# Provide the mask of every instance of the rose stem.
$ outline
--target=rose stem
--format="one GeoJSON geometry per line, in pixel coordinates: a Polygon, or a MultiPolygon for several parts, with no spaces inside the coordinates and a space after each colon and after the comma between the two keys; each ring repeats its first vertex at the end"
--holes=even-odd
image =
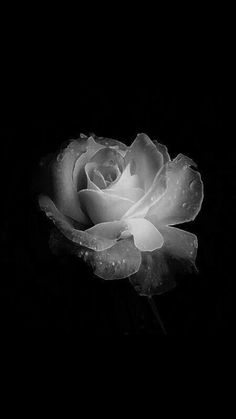
{"type": "Polygon", "coordinates": [[[155,303],[151,296],[148,296],[147,298],[150,306],[155,317],[158,323],[162,330],[163,334],[167,335],[167,333],[162,320],[159,313],[155,303]]]}

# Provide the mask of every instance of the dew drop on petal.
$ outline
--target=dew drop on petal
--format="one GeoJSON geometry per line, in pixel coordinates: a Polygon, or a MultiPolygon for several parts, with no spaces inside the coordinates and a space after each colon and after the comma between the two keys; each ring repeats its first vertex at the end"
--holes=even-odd
{"type": "Polygon", "coordinates": [[[189,187],[190,185],[190,190],[192,190],[193,191],[196,184],[197,184],[196,180],[193,180],[191,181],[189,187]]]}

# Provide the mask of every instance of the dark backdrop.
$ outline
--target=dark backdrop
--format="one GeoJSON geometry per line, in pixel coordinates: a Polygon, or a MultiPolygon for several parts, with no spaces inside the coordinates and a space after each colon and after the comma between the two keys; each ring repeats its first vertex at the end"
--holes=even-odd
{"type": "Polygon", "coordinates": [[[180,89],[174,90],[159,87],[157,83],[142,88],[138,83],[132,88],[112,82],[106,87],[101,83],[94,84],[83,81],[75,88],[62,91],[59,82],[53,94],[49,88],[41,90],[41,86],[28,88],[26,97],[23,89],[6,103],[1,130],[3,142],[2,163],[2,191],[3,213],[1,231],[2,246],[1,259],[2,272],[0,294],[1,325],[6,330],[61,331],[79,336],[88,335],[161,334],[146,299],[138,296],[127,280],[105,282],[95,276],[83,262],[70,256],[58,257],[52,255],[48,246],[50,223],[38,209],[32,193],[32,181],[40,158],[57,149],[64,140],[78,137],[81,132],[118,139],[129,145],[138,133],[143,132],[167,146],[172,159],[180,152],[189,155],[197,164],[204,183],[205,195],[201,211],[195,221],[181,227],[198,235],[199,243],[197,262],[199,275],[189,275],[179,278],[176,289],[154,299],[169,335],[185,335],[229,333],[231,325],[232,295],[232,275],[229,267],[233,251],[229,241],[232,236],[232,176],[234,164],[229,139],[225,138],[225,129],[223,122],[224,98],[217,88],[210,91],[205,87],[198,88],[193,82],[180,89]]]}

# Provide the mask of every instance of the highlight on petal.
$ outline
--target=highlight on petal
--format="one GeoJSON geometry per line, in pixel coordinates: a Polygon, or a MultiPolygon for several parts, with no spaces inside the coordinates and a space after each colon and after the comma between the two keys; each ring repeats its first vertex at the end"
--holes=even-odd
{"type": "Polygon", "coordinates": [[[54,187],[53,199],[54,199],[56,205],[61,212],[79,222],[84,224],[88,224],[89,220],[88,218],[81,209],[77,192],[77,186],[76,181],[83,182],[84,178],[81,174],[85,164],[102,146],[100,144],[96,144],[92,138],[87,139],[89,140],[74,140],[58,155],[56,160],[52,164],[52,172],[54,187]]]}
{"type": "Polygon", "coordinates": [[[105,193],[109,195],[114,195],[122,198],[126,198],[129,199],[134,202],[134,203],[138,201],[144,196],[144,192],[143,189],[139,188],[123,189],[115,189],[115,190],[107,188],[108,189],[104,189],[104,193],[105,193]]]}
{"type": "Polygon", "coordinates": [[[163,166],[157,174],[151,186],[144,196],[137,202],[123,215],[122,219],[138,217],[139,218],[144,218],[147,213],[152,206],[159,201],[165,192],[167,187],[166,178],[166,166],[163,166]]]}
{"type": "Polygon", "coordinates": [[[200,210],[203,199],[203,183],[201,179],[200,173],[190,168],[195,164],[192,160],[185,156],[180,154],[171,162],[166,165],[167,169],[167,188],[165,193],[159,201],[154,205],[150,209],[146,215],[146,218],[157,224],[166,225],[173,225],[183,223],[189,221],[194,220],[200,210]]]}
{"type": "Polygon", "coordinates": [[[118,239],[123,231],[127,229],[126,223],[122,221],[113,221],[111,222],[106,222],[98,224],[97,224],[89,229],[86,230],[87,233],[93,236],[106,238],[111,239],[118,239]]]}
{"type": "Polygon", "coordinates": [[[163,247],[152,252],[142,252],[142,263],[138,272],[130,277],[130,281],[140,295],[149,296],[166,292],[172,289],[176,286],[175,277],[177,273],[191,273],[196,269],[195,262],[197,251],[197,238],[194,234],[172,227],[162,227],[159,228],[164,240],[163,247]]]}
{"type": "Polygon", "coordinates": [[[96,275],[106,280],[112,280],[126,278],[138,271],[140,266],[141,260],[141,253],[134,245],[132,238],[127,238],[129,239],[119,241],[112,247],[105,251],[97,252],[89,251],[91,252],[85,252],[86,261],[92,265],[95,275],[96,275]]]}
{"type": "Polygon", "coordinates": [[[117,181],[113,182],[109,187],[108,189],[115,191],[118,190],[136,188],[140,188],[140,180],[138,175],[131,175],[131,171],[130,168],[131,164],[129,163],[128,163],[125,169],[117,181]]]}
{"type": "Polygon", "coordinates": [[[98,251],[103,251],[111,247],[116,243],[116,239],[111,239],[103,237],[97,237],[92,235],[85,231],[75,229],[69,221],[57,208],[53,202],[48,196],[39,195],[39,205],[42,211],[44,211],[49,219],[51,219],[55,225],[66,238],[75,244],[91,249],[98,251]]]}
{"type": "MultiPolygon", "coordinates": [[[[117,140],[109,138],[101,137],[96,136],[95,134],[91,134],[95,141],[100,144],[104,146],[108,147],[117,151],[123,157],[124,157],[128,149],[128,147],[123,143],[117,140]]],[[[88,138],[82,134],[81,134],[82,136],[88,138]]]]}
{"type": "Polygon", "coordinates": [[[126,165],[133,161],[135,162],[136,169],[136,173],[138,173],[141,181],[140,186],[142,188],[146,191],[149,189],[157,173],[161,168],[163,164],[163,158],[162,153],[158,151],[156,146],[146,134],[138,134],[136,138],[125,155],[125,159],[126,165]]]}
{"type": "Polygon", "coordinates": [[[120,220],[124,213],[132,206],[134,202],[128,199],[119,197],[114,195],[105,194],[103,191],[89,190],[83,190],[79,192],[79,198],[82,206],[93,222],[94,224],[98,224],[104,222],[112,221],[116,220],[120,220]]]}
{"type": "Polygon", "coordinates": [[[163,238],[161,234],[154,225],[150,222],[143,218],[134,218],[132,219],[126,219],[125,222],[126,222],[128,231],[133,235],[134,239],[135,246],[141,251],[152,251],[161,248],[163,244],[163,238]]]}
{"type": "Polygon", "coordinates": [[[162,154],[163,158],[163,165],[164,165],[170,161],[171,160],[169,155],[168,150],[166,146],[160,143],[156,140],[153,140],[153,142],[155,145],[158,151],[162,154]]]}

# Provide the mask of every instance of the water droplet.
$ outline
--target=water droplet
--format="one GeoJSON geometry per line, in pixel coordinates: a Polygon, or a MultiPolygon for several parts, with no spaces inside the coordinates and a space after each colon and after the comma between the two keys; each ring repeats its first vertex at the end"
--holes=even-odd
{"type": "Polygon", "coordinates": [[[185,207],[187,206],[187,203],[183,203],[182,206],[185,207]]]}
{"type": "Polygon", "coordinates": [[[57,156],[57,160],[58,162],[62,161],[64,156],[63,153],[61,153],[57,156]]]}
{"type": "Polygon", "coordinates": [[[115,266],[115,262],[112,262],[112,266],[115,266]]]}
{"type": "Polygon", "coordinates": [[[125,263],[125,259],[123,259],[122,262],[125,263]]]}
{"type": "Polygon", "coordinates": [[[193,180],[191,181],[189,187],[190,185],[190,190],[194,190],[194,188],[196,184],[196,180],[193,180]]]}

